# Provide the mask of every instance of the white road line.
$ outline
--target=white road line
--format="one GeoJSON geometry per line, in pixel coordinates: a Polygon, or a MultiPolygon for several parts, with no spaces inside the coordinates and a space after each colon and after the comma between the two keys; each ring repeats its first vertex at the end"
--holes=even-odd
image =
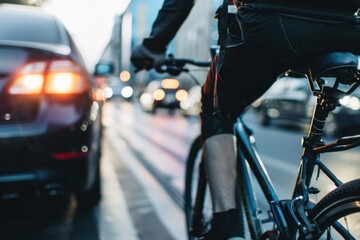
{"type": "Polygon", "coordinates": [[[110,131],[112,130],[106,132],[106,135],[109,140],[108,142],[114,145],[114,149],[122,158],[122,159],[129,168],[130,170],[139,181],[152,204],[161,221],[168,230],[173,235],[174,239],[182,240],[187,238],[186,235],[185,218],[183,210],[178,207],[154,178],[129,151],[127,145],[117,136],[116,131],[110,131]]]}
{"type": "Polygon", "coordinates": [[[107,151],[103,151],[101,171],[103,181],[102,182],[102,191],[103,197],[101,202],[99,206],[100,210],[99,223],[100,221],[100,239],[105,240],[110,240],[114,239],[121,240],[138,240],[137,233],[135,228],[131,220],[130,214],[128,210],[125,198],[120,184],[116,175],[116,173],[109,158],[106,154],[107,151]]]}

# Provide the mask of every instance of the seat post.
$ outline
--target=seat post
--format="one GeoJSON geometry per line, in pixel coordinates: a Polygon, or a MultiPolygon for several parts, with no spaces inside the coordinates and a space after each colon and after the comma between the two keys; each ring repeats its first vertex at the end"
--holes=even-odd
{"type": "Polygon", "coordinates": [[[322,144],[322,137],[326,119],[331,111],[333,111],[338,105],[338,103],[339,99],[330,94],[329,95],[325,93],[320,93],[322,94],[317,94],[317,103],[316,103],[311,122],[308,136],[308,140],[311,145],[317,145],[322,144]]]}

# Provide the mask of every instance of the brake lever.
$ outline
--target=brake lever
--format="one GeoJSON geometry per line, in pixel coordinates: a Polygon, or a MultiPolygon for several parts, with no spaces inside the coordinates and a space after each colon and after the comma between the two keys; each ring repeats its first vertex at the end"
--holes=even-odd
{"type": "Polygon", "coordinates": [[[159,73],[168,73],[173,76],[177,76],[181,74],[181,72],[187,72],[189,71],[185,68],[184,67],[185,63],[179,62],[177,62],[174,58],[172,54],[169,54],[167,59],[164,60],[163,64],[160,65],[154,68],[159,73]]]}

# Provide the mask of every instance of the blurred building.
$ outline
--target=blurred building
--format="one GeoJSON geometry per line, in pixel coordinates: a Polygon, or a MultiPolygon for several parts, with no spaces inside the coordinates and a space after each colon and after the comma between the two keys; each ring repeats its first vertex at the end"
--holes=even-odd
{"type": "MultiPolygon", "coordinates": [[[[123,71],[129,71],[132,76],[130,82],[135,82],[135,77],[134,70],[130,62],[130,56],[132,47],[141,42],[143,38],[147,37],[150,33],[152,25],[163,2],[158,0],[132,0],[125,12],[116,16],[111,39],[105,50],[100,61],[113,62],[115,67],[115,74],[118,75],[123,71]]],[[[175,57],[190,58],[194,58],[200,60],[206,60],[210,58],[210,46],[216,44],[217,38],[216,22],[214,18],[215,11],[222,2],[222,0],[214,0],[210,5],[208,0],[197,0],[195,5],[187,19],[168,48],[168,53],[173,53],[175,57]]],[[[136,83],[144,83],[153,79],[162,77],[154,71],[144,72],[136,73],[136,83]]],[[[206,72],[197,75],[196,77],[204,79],[206,75],[206,72]]]]}

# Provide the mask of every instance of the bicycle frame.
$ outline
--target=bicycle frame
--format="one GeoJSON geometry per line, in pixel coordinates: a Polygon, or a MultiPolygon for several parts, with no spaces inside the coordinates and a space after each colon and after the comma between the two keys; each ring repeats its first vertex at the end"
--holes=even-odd
{"type": "MultiPolygon", "coordinates": [[[[238,174],[240,178],[241,190],[246,216],[249,223],[249,229],[252,236],[256,239],[260,239],[262,232],[260,221],[258,214],[258,207],[257,207],[249,172],[246,163],[247,162],[262,190],[267,201],[271,203],[278,203],[279,199],[273,186],[272,182],[262,161],[256,149],[254,139],[249,130],[244,124],[241,118],[238,118],[235,128],[238,146],[241,151],[238,155],[238,174]]],[[[287,224],[285,219],[285,215],[280,208],[274,207],[275,213],[273,213],[281,235],[289,237],[290,233],[289,233],[287,224]]]]}
{"type": "MultiPolygon", "coordinates": [[[[337,187],[343,184],[320,160],[320,153],[346,150],[360,145],[360,135],[342,138],[334,142],[324,145],[322,138],[322,130],[329,112],[335,109],[338,100],[332,95],[330,90],[323,88],[323,93],[317,95],[318,99],[313,115],[308,136],[303,138],[302,145],[304,148],[300,163],[296,181],[291,199],[285,200],[280,200],[277,195],[270,178],[258,152],[255,145],[255,140],[250,129],[244,123],[240,116],[235,125],[235,132],[237,139],[237,145],[240,150],[238,156],[238,165],[239,182],[241,186],[241,194],[250,231],[252,237],[259,240],[263,233],[261,226],[255,199],[253,187],[250,176],[250,171],[247,166],[251,169],[271,209],[273,220],[276,225],[280,235],[280,239],[296,239],[297,231],[305,239],[311,239],[311,233],[317,230],[315,226],[308,220],[306,213],[307,210],[311,209],[312,205],[309,199],[309,194],[317,194],[319,190],[310,186],[316,165],[337,187]]],[[[335,223],[333,227],[341,234],[346,234],[346,230],[339,224],[335,223]]],[[[355,88],[360,84],[356,84],[355,88]]]]}

